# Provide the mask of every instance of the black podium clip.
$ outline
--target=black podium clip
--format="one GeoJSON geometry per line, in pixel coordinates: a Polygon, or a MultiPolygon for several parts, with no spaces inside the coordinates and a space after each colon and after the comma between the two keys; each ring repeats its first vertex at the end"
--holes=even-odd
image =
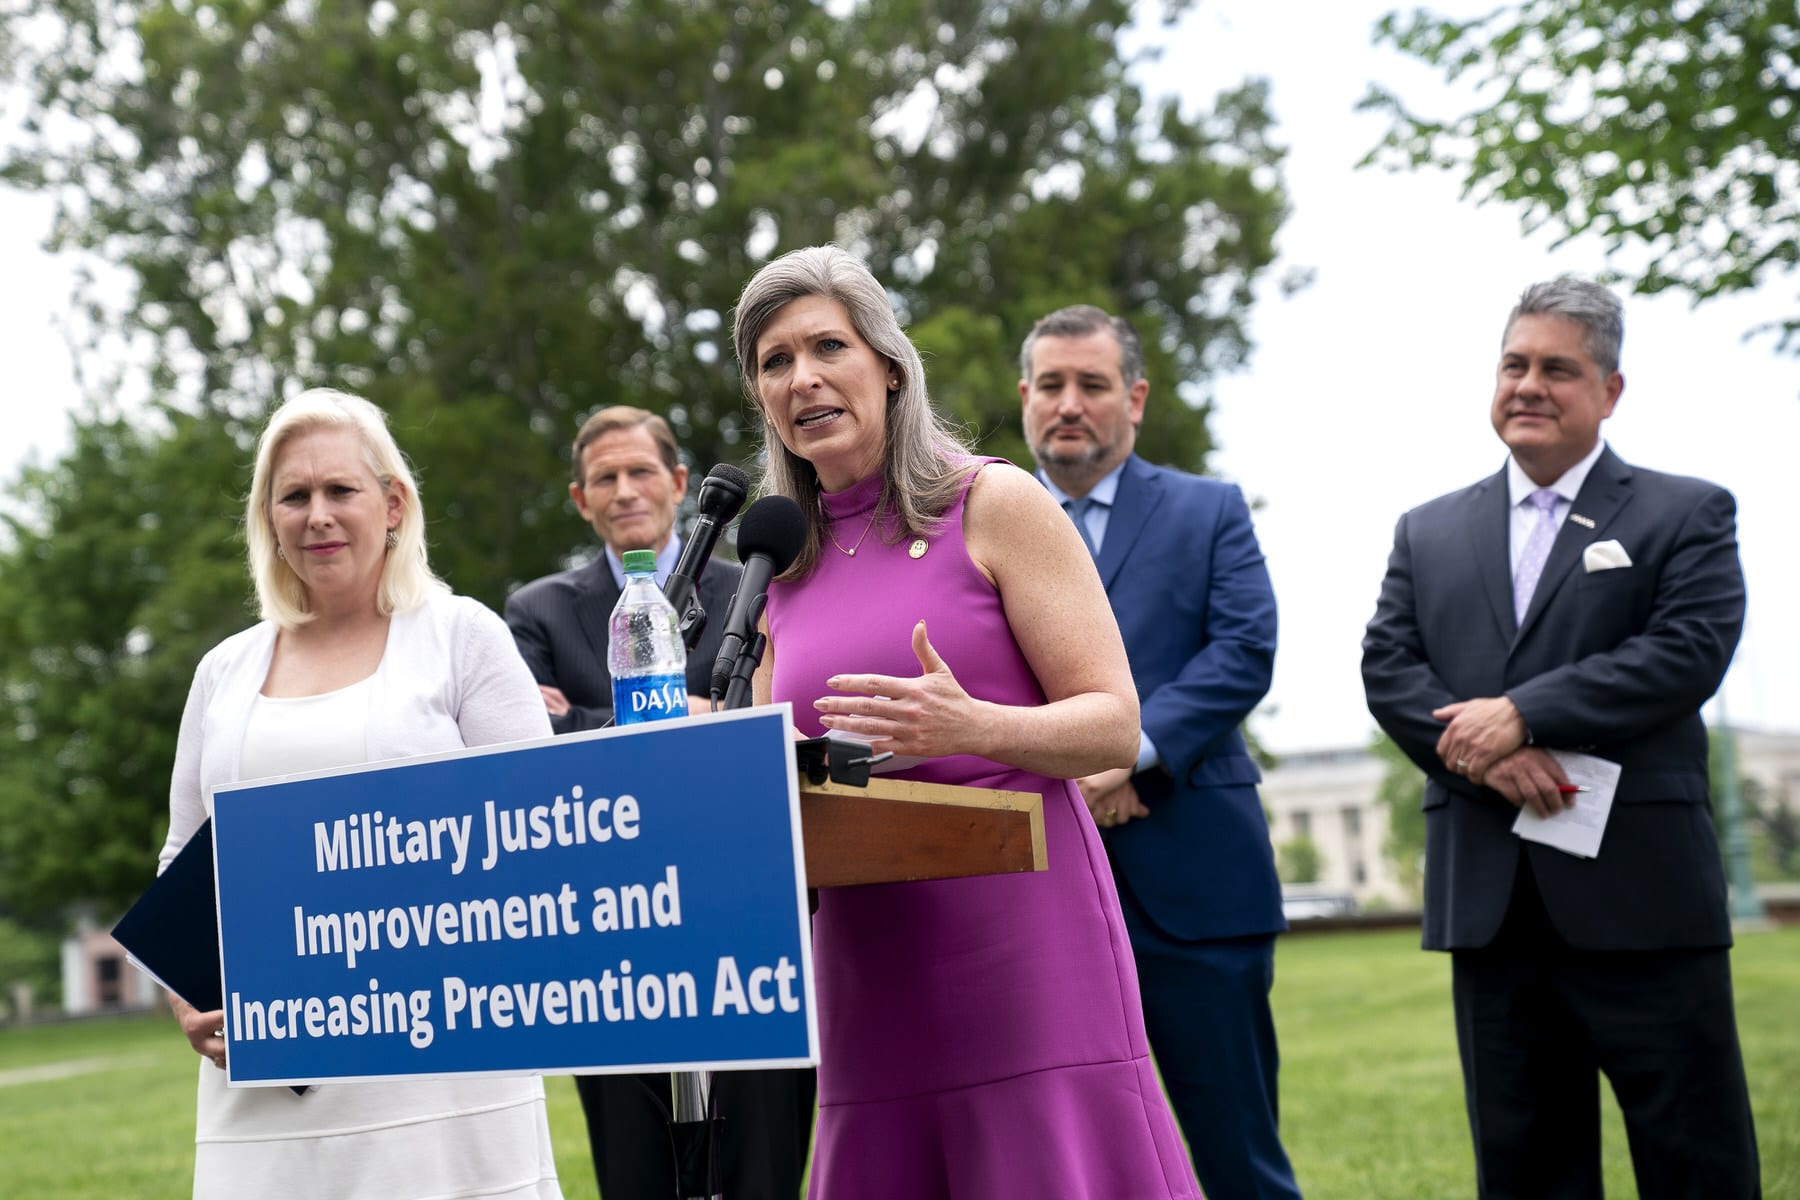
{"type": "Polygon", "coordinates": [[[811,784],[818,785],[829,781],[856,787],[867,787],[872,767],[893,758],[891,751],[871,755],[865,747],[842,739],[821,737],[796,741],[795,756],[797,768],[811,784]]]}
{"type": "Polygon", "coordinates": [[[724,1118],[714,1116],[708,1119],[691,1121],[671,1121],[669,1130],[677,1172],[677,1194],[684,1198],[722,1196],[722,1188],[718,1178],[719,1148],[725,1122],[724,1118]]]}

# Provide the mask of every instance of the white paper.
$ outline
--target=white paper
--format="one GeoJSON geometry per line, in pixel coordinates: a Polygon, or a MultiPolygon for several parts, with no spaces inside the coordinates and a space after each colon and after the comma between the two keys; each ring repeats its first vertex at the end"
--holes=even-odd
{"type": "Polygon", "coordinates": [[[153,982],[165,992],[180,996],[180,992],[165,981],[153,970],[130,951],[126,949],[125,956],[130,964],[153,982]]]}
{"type": "Polygon", "coordinates": [[[1557,761],[1571,784],[1588,789],[1572,796],[1575,805],[1549,818],[1538,817],[1529,807],[1521,808],[1513,826],[1514,834],[1584,858],[1597,857],[1621,772],[1621,765],[1594,756],[1552,749],[1549,754],[1557,761]]]}

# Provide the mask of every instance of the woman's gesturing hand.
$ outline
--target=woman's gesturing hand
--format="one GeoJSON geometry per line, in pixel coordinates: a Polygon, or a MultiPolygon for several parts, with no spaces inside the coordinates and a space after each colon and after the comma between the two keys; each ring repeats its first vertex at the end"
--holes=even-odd
{"type": "Polygon", "coordinates": [[[992,706],[969,696],[930,642],[923,619],[913,627],[912,648],[921,666],[921,675],[909,678],[872,674],[840,674],[827,679],[827,685],[840,692],[858,694],[824,697],[814,702],[825,727],[872,738],[872,751],[923,757],[982,752],[982,712],[992,706]]]}

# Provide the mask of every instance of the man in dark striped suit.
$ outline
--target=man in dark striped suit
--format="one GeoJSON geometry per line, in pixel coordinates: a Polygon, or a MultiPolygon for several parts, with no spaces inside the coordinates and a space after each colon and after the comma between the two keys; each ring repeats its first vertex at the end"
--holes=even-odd
{"type": "MultiPolygon", "coordinates": [[[[518,589],[506,600],[505,616],[524,658],[538,682],[557,734],[601,727],[612,717],[612,683],[607,663],[608,620],[623,587],[622,554],[628,550],[651,549],[657,553],[656,582],[663,583],[679,561],[682,543],[674,528],[676,510],[687,489],[688,473],[667,422],[653,411],[615,405],[595,412],[582,426],[573,444],[571,497],[602,543],[601,553],[584,566],[543,577],[518,589]]],[[[700,601],[709,616],[705,632],[687,661],[691,712],[707,711],[710,670],[721,640],[725,614],[741,572],[740,566],[714,558],[705,568],[697,587],[700,601]]]]}
{"type": "MultiPolygon", "coordinates": [[[[680,560],[682,541],[674,529],[676,510],[686,491],[689,474],[667,422],[655,413],[625,405],[598,410],[582,426],[572,446],[570,497],[601,540],[603,550],[584,566],[547,576],[519,588],[505,603],[505,616],[559,734],[601,727],[612,718],[612,683],[607,663],[608,619],[624,586],[623,552],[649,548],[657,553],[656,580],[662,584],[680,560]]],[[[814,1093],[812,1070],[722,1072],[714,1078],[718,1111],[725,1120],[719,1156],[726,1193],[735,1200],[793,1200],[798,1194],[810,1140],[814,1093]]],[[[577,1076],[577,1080],[601,1193],[608,1200],[664,1200],[676,1194],[666,1111],[670,1098],[668,1075],[577,1076]]],[[[711,667],[721,644],[725,616],[742,568],[715,558],[703,570],[696,591],[710,619],[687,664],[690,713],[707,711],[711,667]]]]}

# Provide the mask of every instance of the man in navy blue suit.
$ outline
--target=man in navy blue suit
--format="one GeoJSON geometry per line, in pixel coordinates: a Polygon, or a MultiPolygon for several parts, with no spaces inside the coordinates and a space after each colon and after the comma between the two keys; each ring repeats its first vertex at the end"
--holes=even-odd
{"type": "MultiPolygon", "coordinates": [[[[644,548],[657,552],[656,578],[660,584],[680,561],[681,539],[674,531],[677,507],[685,493],[689,474],[667,422],[655,413],[629,406],[611,406],[592,414],[577,433],[571,453],[571,499],[603,544],[592,562],[526,584],[506,599],[505,616],[559,734],[603,727],[613,716],[607,649],[609,616],[623,589],[622,554],[644,548]]],[[[737,1200],[793,1200],[799,1193],[810,1142],[815,1084],[812,1070],[722,1071],[713,1079],[718,1110],[725,1122],[718,1155],[726,1194],[737,1200]]],[[[575,1075],[601,1192],[609,1200],[665,1200],[676,1193],[675,1169],[668,1131],[669,1075],[575,1075]]],[[[687,667],[691,712],[706,711],[711,666],[721,643],[728,605],[742,572],[739,565],[715,558],[706,565],[696,588],[709,619],[687,667]]]]}
{"type": "Polygon", "coordinates": [[[1623,1114],[1643,1200],[1743,1200],[1760,1195],[1755,1137],[1733,1011],[1725,882],[1708,800],[1708,741],[1699,709],[1719,686],[1738,640],[1746,607],[1731,494],[1709,483],[1637,468],[1618,458],[1599,435],[1621,394],[1622,305],[1604,287],[1569,277],[1528,287],[1506,322],[1489,419],[1510,453],[1500,472],[1402,516],[1375,614],[1366,631],[1362,669],[1371,714],[1427,776],[1424,948],[1451,952],[1454,1010],[1481,1200],[1597,1200],[1602,1194],[1598,1076],[1608,1076],[1623,1114]],[[1622,768],[1597,855],[1581,858],[1513,833],[1520,809],[1554,817],[1577,802],[1557,751],[1585,752],[1622,768]]]}
{"type": "Polygon", "coordinates": [[[1132,453],[1149,389],[1140,341],[1128,323],[1090,305],[1054,311],[1035,324],[1021,351],[1023,426],[1047,487],[1069,512],[1091,549],[1123,636],[1142,707],[1139,762],[1079,781],[1107,847],[1137,963],[1148,1037],[1204,1190],[1216,1200],[1300,1196],[1277,1126],[1277,1042],[1269,1004],[1275,935],[1286,928],[1267,823],[1256,787],[1260,777],[1239,728],[1269,687],[1276,642],[1276,604],[1245,501],[1236,486],[1149,464],[1132,453]]]}

